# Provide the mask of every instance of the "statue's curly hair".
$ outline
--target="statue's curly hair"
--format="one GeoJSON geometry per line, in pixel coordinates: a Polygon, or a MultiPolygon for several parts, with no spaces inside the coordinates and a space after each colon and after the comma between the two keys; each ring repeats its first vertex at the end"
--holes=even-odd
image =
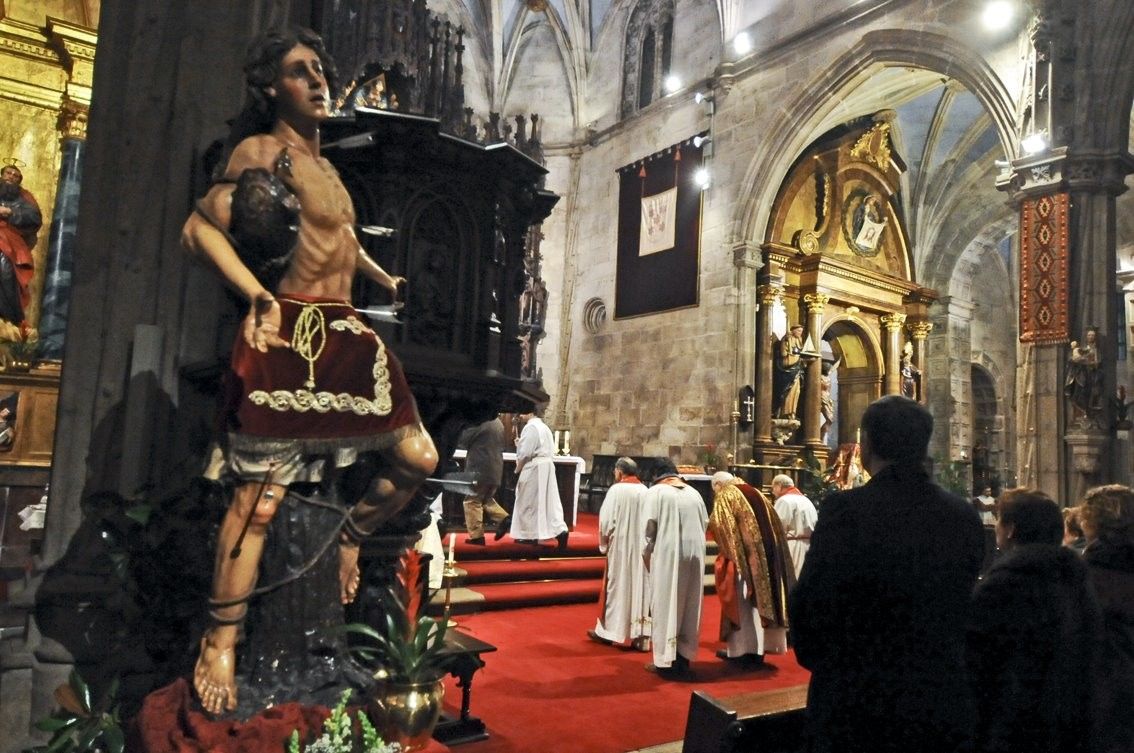
{"type": "Polygon", "coordinates": [[[289,28],[267,30],[253,40],[247,49],[244,66],[246,93],[245,104],[231,124],[230,132],[225,143],[224,158],[220,161],[219,170],[227,161],[227,157],[240,141],[252,135],[268,132],[274,123],[276,115],[274,99],[266,92],[279,75],[281,62],[285,55],[297,45],[304,45],[314,50],[320,60],[329,91],[334,91],[336,74],[335,64],[319,35],[309,29],[294,26],[289,28]]]}

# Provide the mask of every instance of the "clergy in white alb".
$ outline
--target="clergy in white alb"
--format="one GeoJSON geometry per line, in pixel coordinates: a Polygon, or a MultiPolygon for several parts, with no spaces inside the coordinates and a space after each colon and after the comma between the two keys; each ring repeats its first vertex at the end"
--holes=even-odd
{"type": "Polygon", "coordinates": [[[604,580],[599,602],[600,615],[590,636],[605,642],[621,643],[632,642],[644,651],[650,634],[650,598],[649,575],[645,568],[643,554],[645,528],[644,499],[647,490],[638,477],[638,466],[632,458],[621,457],[615,462],[614,475],[615,482],[606,493],[599,513],[599,550],[607,555],[604,580]]]}
{"type": "Polygon", "coordinates": [[[554,462],[556,447],[551,429],[534,412],[518,415],[524,426],[516,449],[516,471],[518,475],[510,534],[515,540],[531,543],[546,539],[557,539],[561,548],[566,548],[568,535],[557,485],[554,462]]]}
{"type": "Polygon", "coordinates": [[[645,496],[645,560],[650,573],[653,664],[646,667],[661,674],[686,672],[698,648],[702,605],[707,516],[704,501],[699,493],[680,479],[671,460],[661,460],[655,468],[656,480],[645,496]]]}
{"type": "Polygon", "coordinates": [[[727,647],[717,652],[719,658],[761,662],[765,654],[787,653],[787,594],[796,581],[781,522],[771,504],[760,491],[724,471],[713,475],[714,504],[709,524],[718,547],[718,555],[714,565],[717,594],[721,604],[720,638],[727,647]]]}
{"type": "Polygon", "coordinates": [[[812,501],[796,488],[791,477],[781,473],[773,478],[771,489],[775,500],[774,505],[775,510],[782,523],[797,580],[801,572],[807,552],[810,547],[810,540],[817,521],[817,511],[812,501]]]}

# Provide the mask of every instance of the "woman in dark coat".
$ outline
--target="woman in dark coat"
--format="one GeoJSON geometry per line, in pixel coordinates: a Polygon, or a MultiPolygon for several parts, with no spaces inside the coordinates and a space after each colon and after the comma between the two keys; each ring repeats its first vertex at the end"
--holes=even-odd
{"type": "Polygon", "coordinates": [[[1001,495],[996,530],[997,545],[1003,553],[974,591],[972,612],[967,635],[967,659],[977,707],[975,750],[985,753],[1085,753],[1091,749],[1091,720],[1094,707],[1091,671],[1101,632],[1101,614],[1089,587],[1086,566],[1075,552],[1062,546],[1063,520],[1057,504],[1041,492],[1014,488],[1001,495]]]}
{"type": "Polygon", "coordinates": [[[1134,489],[1116,484],[1094,488],[1088,491],[1080,508],[1080,521],[1087,543],[1083,557],[1089,569],[1091,582],[1103,611],[1105,637],[1099,663],[1099,753],[1129,753],[1134,750],[1134,489]]]}

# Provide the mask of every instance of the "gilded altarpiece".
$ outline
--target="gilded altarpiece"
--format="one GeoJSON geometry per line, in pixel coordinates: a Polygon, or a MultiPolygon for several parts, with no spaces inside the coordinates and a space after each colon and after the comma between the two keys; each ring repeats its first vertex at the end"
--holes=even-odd
{"type": "Polygon", "coordinates": [[[893,149],[890,120],[884,112],[830,130],[801,154],[781,185],[762,248],[765,264],[759,276],[757,336],[757,406],[752,455],[757,464],[791,467],[810,452],[822,465],[841,448],[856,441],[861,411],[880,395],[904,393],[925,402],[924,354],[928,308],[937,294],[917,285],[901,199],[900,179],[906,165],[893,149]],[[792,348],[800,352],[797,395],[789,396],[791,355],[792,348]],[[798,343],[791,339],[791,326],[802,325],[798,343]]]}
{"type": "Polygon", "coordinates": [[[95,30],[87,24],[97,24],[98,2],[71,7],[67,19],[52,16],[68,12],[62,3],[0,5],[0,164],[16,164],[23,176],[22,187],[34,196],[43,218],[32,253],[34,272],[24,316],[30,330],[0,319],[0,518],[2,532],[0,566],[23,567],[37,535],[19,529],[18,511],[42,498],[52,460],[60,370],[59,360],[37,363],[33,353],[44,352],[25,340],[42,339],[44,321],[63,307],[63,320],[55,319],[61,339],[70,280],[70,242],[73,238],[78,186],[77,167],[86,133],[96,42],[95,30]]]}

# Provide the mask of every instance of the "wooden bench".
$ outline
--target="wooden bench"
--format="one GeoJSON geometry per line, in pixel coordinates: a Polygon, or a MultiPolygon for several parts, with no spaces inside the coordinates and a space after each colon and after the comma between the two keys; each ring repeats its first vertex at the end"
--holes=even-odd
{"type": "Polygon", "coordinates": [[[806,706],[807,686],[801,685],[774,690],[754,692],[717,700],[703,691],[696,691],[692,693],[683,745],[681,753],[797,753],[804,749],[803,714],[806,706]]]}

